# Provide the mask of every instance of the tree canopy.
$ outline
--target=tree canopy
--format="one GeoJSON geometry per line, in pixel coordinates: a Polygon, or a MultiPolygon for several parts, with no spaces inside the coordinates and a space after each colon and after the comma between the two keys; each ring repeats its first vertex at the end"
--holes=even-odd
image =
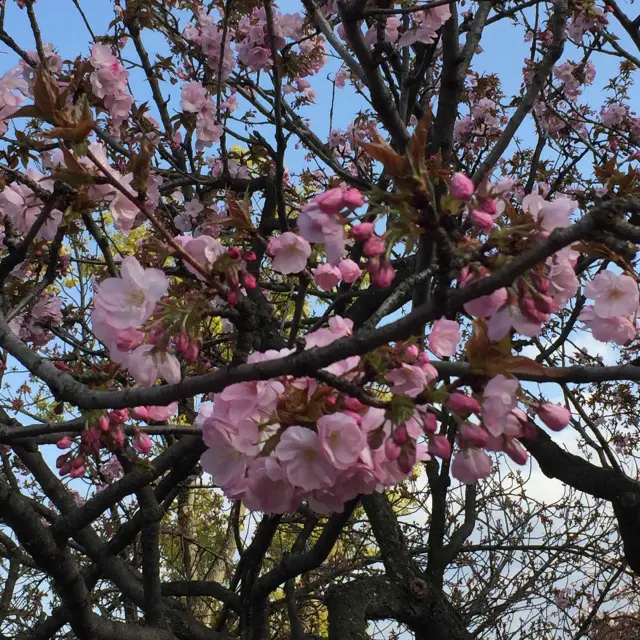
{"type": "Polygon", "coordinates": [[[305,0],[278,5],[271,0],[1,0],[0,10],[0,326],[0,637],[13,639],[152,640],[352,640],[406,638],[421,640],[640,640],[639,350],[640,122],[636,84],[640,61],[640,13],[630,0],[466,0],[452,1],[305,0]]]}

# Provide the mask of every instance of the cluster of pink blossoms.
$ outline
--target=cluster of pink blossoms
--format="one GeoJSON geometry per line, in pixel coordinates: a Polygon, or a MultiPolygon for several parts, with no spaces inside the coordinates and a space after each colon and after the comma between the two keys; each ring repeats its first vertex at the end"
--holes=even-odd
{"type": "Polygon", "coordinates": [[[18,109],[28,91],[28,86],[25,80],[21,76],[21,67],[16,67],[8,71],[0,79],[0,135],[4,135],[7,131],[8,127],[8,121],[18,109]],[[14,93],[16,91],[21,93],[14,93]]]}
{"type": "Polygon", "coordinates": [[[186,27],[183,34],[185,38],[200,46],[207,58],[207,65],[216,77],[220,71],[220,81],[225,81],[233,70],[235,63],[231,42],[233,35],[233,31],[227,32],[227,37],[223,40],[224,29],[218,27],[212,15],[202,10],[198,13],[198,26],[190,24],[186,27]]]}
{"type": "Polygon", "coordinates": [[[193,81],[184,84],[182,88],[181,101],[181,108],[186,112],[196,114],[197,147],[200,149],[207,147],[219,140],[223,132],[223,126],[217,120],[217,109],[212,98],[207,92],[205,88],[198,82],[193,81]]]}
{"type": "MultiPolygon", "coordinates": [[[[415,465],[435,455],[447,459],[451,454],[451,444],[444,433],[438,433],[436,409],[420,396],[432,390],[439,375],[425,352],[414,345],[398,345],[391,354],[385,379],[394,395],[400,394],[415,399],[411,409],[396,425],[384,409],[364,406],[359,400],[321,386],[315,379],[289,377],[230,385],[201,406],[196,424],[201,427],[208,450],[202,455],[202,466],[230,499],[241,499],[249,508],[269,513],[291,512],[304,500],[318,513],[340,512],[349,499],[397,484],[409,477],[415,465]]],[[[518,439],[532,433],[528,416],[518,407],[519,381],[500,375],[489,381],[479,400],[458,390],[446,392],[444,404],[458,423],[457,440],[459,449],[452,463],[452,474],[463,483],[473,483],[491,473],[492,462],[486,451],[503,451],[520,465],[528,458],[518,439]]],[[[435,323],[427,341],[430,350],[440,356],[453,356],[460,340],[459,325],[443,318],[435,323]]],[[[328,326],[306,336],[306,348],[322,347],[350,334],[353,323],[340,317],[332,317],[328,326]]],[[[544,423],[555,431],[564,428],[571,418],[567,409],[550,403],[530,404],[544,423]]],[[[361,378],[360,357],[354,356],[331,365],[327,371],[353,381],[361,378]]],[[[251,354],[249,363],[287,356],[289,350],[251,354]]]]}
{"type": "MultiPolygon", "coordinates": [[[[114,168],[109,162],[105,147],[99,142],[89,142],[89,149],[100,165],[99,169],[87,155],[76,160],[88,174],[104,177],[103,168],[106,172],[108,177],[117,182],[129,192],[131,199],[120,190],[110,184],[103,184],[91,185],[88,190],[88,196],[93,199],[108,203],[109,207],[116,229],[126,235],[133,229],[141,225],[146,219],[144,212],[132,201],[137,195],[131,187],[134,177],[133,172],[123,175],[114,168]]],[[[154,211],[160,200],[160,188],[163,178],[151,171],[147,182],[146,203],[147,210],[154,211]]],[[[66,166],[65,158],[62,152],[58,151],[45,163],[52,169],[66,166]]]]}
{"type": "MultiPolygon", "coordinates": [[[[379,29],[377,25],[371,26],[365,34],[365,41],[373,47],[379,40],[404,47],[409,46],[417,42],[425,44],[432,44],[437,38],[437,32],[447,21],[451,16],[449,6],[445,4],[421,11],[412,12],[413,25],[402,34],[403,22],[395,16],[390,16],[384,19],[384,25],[379,29]]],[[[346,39],[342,21],[337,30],[340,37],[346,39]]]]}
{"type": "Polygon", "coordinates": [[[20,336],[23,341],[32,343],[35,348],[42,347],[55,337],[50,331],[50,329],[60,327],[62,323],[62,301],[58,296],[50,294],[43,293],[29,312],[24,315],[16,317],[10,322],[10,326],[13,332],[20,336]]]}
{"type": "MultiPolygon", "coordinates": [[[[239,61],[253,71],[271,68],[273,64],[267,26],[266,10],[262,7],[254,10],[251,15],[243,17],[238,24],[237,34],[237,51],[239,61]]],[[[273,33],[275,41],[275,49],[280,50],[287,45],[287,38],[297,41],[302,39],[303,35],[302,29],[304,20],[300,14],[296,13],[283,15],[276,11],[273,17],[273,33]]]]}
{"type": "MultiPolygon", "coordinates": [[[[99,455],[101,449],[106,448],[112,451],[123,448],[126,439],[123,427],[132,418],[139,421],[152,422],[164,422],[176,413],[178,406],[175,402],[167,406],[140,406],[130,410],[122,409],[102,413],[95,424],[87,425],[81,433],[79,443],[64,435],[57,443],[59,450],[68,451],[57,458],[56,465],[60,475],[75,478],[84,477],[89,460],[99,455]]],[[[134,425],[133,445],[138,452],[145,455],[151,451],[153,443],[148,434],[134,425]]],[[[123,470],[114,455],[108,463],[100,468],[105,480],[115,479],[123,470]]]]}
{"type": "Polygon", "coordinates": [[[632,277],[613,273],[609,271],[599,272],[584,288],[584,296],[594,301],[593,305],[584,306],[579,318],[591,332],[595,339],[604,342],[610,341],[620,345],[629,344],[636,336],[636,327],[635,320],[640,302],[637,283],[632,277]]]}
{"type": "MultiPolygon", "coordinates": [[[[44,204],[29,186],[14,182],[3,189],[0,193],[0,208],[3,217],[9,220],[14,231],[21,234],[26,234],[38,219],[43,208],[44,204]]],[[[57,209],[53,209],[44,224],[40,229],[36,237],[53,241],[63,216],[63,212],[57,209]]],[[[42,189],[52,193],[54,181],[40,173],[37,169],[30,167],[25,174],[42,189]]]]}
{"type": "MultiPolygon", "coordinates": [[[[341,282],[354,283],[362,274],[362,269],[359,264],[352,260],[343,258],[346,242],[344,227],[347,222],[343,211],[356,209],[364,204],[364,196],[355,188],[334,188],[316,197],[303,207],[298,222],[300,235],[290,232],[286,232],[277,237],[271,238],[267,250],[273,260],[272,265],[275,271],[285,274],[298,273],[304,270],[312,251],[310,243],[322,244],[328,261],[320,264],[312,270],[315,282],[322,290],[329,291],[341,282]]],[[[386,255],[388,248],[384,238],[375,234],[373,223],[365,222],[351,227],[351,235],[356,242],[363,242],[363,254],[367,259],[365,266],[375,286],[388,287],[396,274],[386,255]]]]}
{"type": "Polygon", "coordinates": [[[117,135],[121,125],[127,118],[133,103],[133,97],[127,93],[128,72],[113,53],[109,46],[101,44],[93,44],[90,61],[94,71],[90,77],[92,88],[96,96],[104,100],[104,105],[112,119],[112,132],[117,135]]]}
{"type": "Polygon", "coordinates": [[[577,100],[582,92],[582,86],[592,84],[597,72],[593,64],[589,59],[584,65],[575,63],[568,61],[554,68],[553,72],[555,77],[563,83],[562,91],[566,98],[573,101],[577,100]]]}
{"type": "Polygon", "coordinates": [[[454,128],[454,134],[457,141],[466,145],[471,144],[476,151],[487,146],[487,140],[501,132],[501,121],[497,116],[497,106],[494,101],[483,96],[472,104],[469,115],[465,116],[456,122],[454,128]]]}
{"type": "Polygon", "coordinates": [[[171,383],[178,383],[181,377],[180,364],[176,357],[168,348],[151,342],[157,342],[158,336],[153,334],[145,325],[154,313],[156,305],[168,291],[168,281],[164,273],[158,269],[144,269],[134,257],[125,257],[122,262],[120,278],[107,278],[97,285],[94,297],[94,308],[91,314],[93,332],[108,348],[111,359],[127,369],[136,382],[143,386],[152,386],[159,377],[171,383]],[[148,338],[148,343],[144,344],[145,338],[148,338]]]}

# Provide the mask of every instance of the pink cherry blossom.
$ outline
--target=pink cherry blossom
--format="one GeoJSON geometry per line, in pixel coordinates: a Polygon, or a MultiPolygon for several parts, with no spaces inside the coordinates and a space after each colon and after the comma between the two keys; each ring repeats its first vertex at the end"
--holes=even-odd
{"type": "MultiPolygon", "coordinates": [[[[471,301],[464,304],[464,309],[469,315],[479,317],[491,317],[495,311],[504,305],[507,301],[508,296],[506,288],[501,288],[488,295],[478,297],[471,301]]],[[[461,273],[460,278],[460,285],[463,286],[469,284],[477,279],[470,273],[468,268],[465,267],[461,273]]],[[[489,273],[482,273],[483,277],[489,273]]]]}
{"type": "Polygon", "coordinates": [[[517,392],[519,388],[519,382],[515,379],[508,378],[500,374],[491,379],[486,385],[483,394],[482,411],[483,421],[489,432],[493,435],[498,436],[503,433],[505,416],[511,412],[516,406],[517,402],[517,392]]]}
{"type": "Polygon", "coordinates": [[[127,361],[127,367],[131,375],[140,386],[151,387],[159,377],[171,384],[177,384],[181,378],[181,374],[179,361],[171,354],[165,351],[154,350],[153,345],[143,345],[134,350],[129,357],[127,361]]]}
{"type": "Polygon", "coordinates": [[[569,588],[565,588],[557,591],[557,592],[554,598],[554,602],[559,609],[564,609],[568,608],[571,604],[572,598],[572,592],[569,588]]]}
{"type": "Polygon", "coordinates": [[[257,510],[271,514],[279,514],[295,510],[296,506],[295,502],[296,496],[295,488],[288,482],[284,469],[274,457],[268,456],[255,459],[251,464],[247,472],[247,482],[246,491],[242,498],[248,509],[257,510]]]}
{"type": "Polygon", "coordinates": [[[298,219],[298,224],[301,236],[309,242],[320,244],[324,244],[327,258],[330,264],[337,265],[340,261],[344,252],[345,242],[343,225],[333,217],[321,211],[314,208],[304,208],[301,213],[298,219]]]}
{"type": "Polygon", "coordinates": [[[578,208],[578,203],[565,197],[559,197],[551,202],[544,202],[539,212],[539,217],[541,228],[545,231],[550,232],[557,228],[562,228],[567,227],[570,223],[570,216],[578,208]]]}
{"type": "Polygon", "coordinates": [[[620,316],[630,316],[635,314],[638,309],[639,301],[638,286],[634,279],[626,275],[619,275],[609,271],[604,271],[597,274],[592,281],[585,286],[584,291],[585,296],[594,300],[593,311],[600,318],[612,318],[620,316]]]}
{"type": "Polygon", "coordinates": [[[366,444],[364,434],[355,419],[342,413],[337,413],[323,416],[317,422],[318,433],[322,449],[327,459],[338,469],[346,469],[357,460],[366,444]]]}
{"type": "MultiPolygon", "coordinates": [[[[201,265],[206,272],[209,272],[216,261],[222,256],[225,251],[224,247],[220,241],[208,235],[201,235],[196,238],[188,236],[177,236],[174,240],[178,245],[201,265]]],[[[201,280],[204,280],[204,276],[193,266],[185,260],[183,266],[201,280]]]]}
{"type": "Polygon", "coordinates": [[[393,384],[392,391],[397,394],[404,394],[410,397],[414,397],[421,393],[427,385],[427,379],[425,373],[419,366],[402,363],[399,367],[386,373],[386,379],[393,384]]]}
{"type": "Polygon", "coordinates": [[[451,319],[442,318],[433,322],[433,326],[428,338],[429,349],[438,357],[449,357],[455,354],[457,346],[461,340],[459,324],[451,319]]]}
{"type": "Polygon", "coordinates": [[[464,484],[474,484],[480,479],[488,477],[491,473],[492,465],[491,459],[486,452],[478,448],[469,448],[458,451],[453,460],[451,467],[452,475],[464,484]]]}
{"type": "Polygon", "coordinates": [[[122,261],[120,278],[107,278],[98,285],[94,300],[94,310],[92,318],[97,314],[99,318],[115,329],[123,329],[140,326],[150,317],[154,310],[156,304],[168,291],[168,280],[162,271],[152,268],[143,268],[135,257],[128,256],[122,261]]]}
{"type": "Polygon", "coordinates": [[[178,410],[178,406],[177,402],[173,402],[165,406],[150,406],[146,407],[147,417],[150,420],[161,422],[168,420],[171,416],[175,415],[178,410]]]}
{"type": "Polygon", "coordinates": [[[273,258],[272,265],[274,270],[283,274],[299,273],[305,269],[308,259],[311,254],[311,247],[308,241],[302,237],[292,232],[286,232],[275,238],[271,238],[268,245],[267,251],[273,258]]]}
{"type": "Polygon", "coordinates": [[[603,342],[608,342],[610,341],[623,346],[629,344],[635,337],[637,333],[636,327],[632,321],[625,317],[618,316],[611,318],[602,318],[595,314],[594,306],[585,306],[580,314],[579,319],[589,329],[596,340],[603,342]]]}
{"type": "Polygon", "coordinates": [[[350,284],[354,282],[361,276],[362,272],[360,268],[357,263],[350,259],[345,259],[340,262],[338,266],[342,277],[342,280],[347,283],[350,284]]]}
{"type": "Polygon", "coordinates": [[[193,81],[183,84],[181,92],[181,101],[180,105],[183,110],[187,112],[196,113],[202,111],[207,101],[207,94],[205,88],[198,82],[193,81]]]}
{"type": "Polygon", "coordinates": [[[428,449],[431,454],[445,460],[449,459],[451,455],[451,445],[446,436],[440,435],[434,435],[429,438],[428,449]]]}
{"type": "Polygon", "coordinates": [[[331,291],[341,280],[342,275],[338,267],[332,265],[327,263],[322,263],[316,268],[312,270],[315,282],[323,291],[331,291]]]}
{"type": "Polygon", "coordinates": [[[247,459],[245,455],[237,450],[225,436],[223,432],[212,430],[209,434],[207,444],[209,448],[204,452],[201,458],[201,463],[204,470],[212,476],[214,482],[219,486],[223,488],[231,485],[240,478],[244,478],[247,466],[247,459]]]}
{"type": "Polygon", "coordinates": [[[334,482],[337,471],[326,457],[322,449],[318,434],[311,430],[300,426],[291,426],[284,431],[275,450],[275,455],[284,468],[287,479],[293,485],[307,491],[329,487],[334,482]]]}
{"type": "Polygon", "coordinates": [[[539,334],[541,330],[541,323],[532,321],[525,317],[519,307],[515,306],[505,305],[491,316],[488,323],[488,329],[487,333],[489,340],[496,342],[505,337],[512,327],[518,333],[528,336],[535,336],[539,334]]]}

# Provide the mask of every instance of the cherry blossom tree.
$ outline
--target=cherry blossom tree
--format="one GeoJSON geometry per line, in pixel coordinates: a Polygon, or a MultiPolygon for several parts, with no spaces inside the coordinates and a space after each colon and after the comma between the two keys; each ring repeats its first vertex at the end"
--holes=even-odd
{"type": "Polygon", "coordinates": [[[60,29],[48,23],[51,0],[2,0],[0,4],[0,40],[6,57],[0,84],[0,445],[0,576],[0,629],[4,637],[161,640],[414,638],[418,640],[631,638],[637,631],[640,516],[638,392],[639,366],[640,124],[633,100],[640,53],[640,16],[632,4],[614,0],[473,0],[388,3],[363,0],[309,0],[277,6],[272,1],[132,0],[58,1],[83,46],[71,52],[60,29]]]}

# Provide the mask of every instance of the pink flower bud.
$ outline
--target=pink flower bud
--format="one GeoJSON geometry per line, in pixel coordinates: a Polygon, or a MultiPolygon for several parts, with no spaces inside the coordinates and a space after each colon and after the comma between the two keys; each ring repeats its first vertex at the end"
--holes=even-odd
{"type": "Polygon", "coordinates": [[[458,441],[462,447],[475,447],[482,448],[486,446],[488,441],[488,432],[481,426],[466,422],[458,427],[458,441]]]}
{"type": "Polygon", "coordinates": [[[537,310],[544,314],[548,314],[553,313],[558,310],[558,307],[554,300],[548,295],[542,294],[534,297],[534,304],[537,310]]]}
{"type": "Polygon", "coordinates": [[[102,413],[100,417],[98,422],[98,426],[101,431],[105,432],[109,430],[110,426],[110,421],[106,414],[102,413]]]}
{"type": "Polygon", "coordinates": [[[56,462],[56,468],[60,469],[64,465],[68,462],[68,460],[69,454],[64,454],[57,457],[56,462]]]}
{"type": "Polygon", "coordinates": [[[67,436],[62,436],[64,437],[60,438],[56,444],[57,447],[62,450],[70,448],[72,444],[72,440],[67,436]]]}
{"type": "Polygon", "coordinates": [[[451,178],[451,195],[457,200],[468,200],[475,193],[475,188],[471,179],[462,173],[458,172],[453,174],[451,178]]]}
{"type": "Polygon", "coordinates": [[[254,274],[244,272],[243,278],[244,286],[248,289],[255,289],[257,285],[257,280],[254,274]]]}
{"type": "Polygon", "coordinates": [[[149,417],[149,412],[146,406],[135,407],[135,408],[131,409],[131,414],[134,419],[139,420],[146,421],[149,417]]]}
{"type": "Polygon", "coordinates": [[[239,293],[235,290],[233,290],[229,292],[227,296],[227,300],[228,304],[232,307],[236,305],[238,301],[239,297],[239,293]]]}
{"type": "Polygon", "coordinates": [[[401,453],[401,449],[399,445],[394,442],[392,438],[388,438],[385,442],[385,454],[387,458],[392,461],[397,460],[401,453]]]}
{"type": "Polygon", "coordinates": [[[571,419],[571,413],[566,407],[547,402],[545,402],[540,404],[537,408],[538,417],[544,422],[547,427],[554,431],[560,431],[568,425],[571,419]]]}
{"type": "Polygon", "coordinates": [[[352,411],[360,411],[364,406],[358,399],[349,396],[345,396],[344,400],[344,404],[346,408],[352,411]]]}
{"type": "Polygon", "coordinates": [[[339,188],[333,188],[313,199],[313,203],[324,213],[330,215],[339,213],[345,205],[344,192],[339,188]]]}
{"type": "Polygon", "coordinates": [[[188,364],[192,364],[196,362],[199,356],[200,352],[200,345],[198,341],[192,341],[182,355],[184,360],[188,364]]]}
{"type": "Polygon", "coordinates": [[[430,433],[435,433],[438,427],[436,415],[432,412],[429,411],[424,414],[423,419],[423,424],[425,432],[430,433]]]}
{"type": "Polygon", "coordinates": [[[59,475],[62,476],[68,475],[71,471],[71,466],[69,462],[64,462],[59,468],[59,475]]]}
{"type": "Polygon", "coordinates": [[[143,332],[133,329],[118,331],[118,336],[116,340],[116,345],[119,350],[124,351],[129,351],[133,350],[142,344],[145,336],[143,332]]]}
{"type": "Polygon", "coordinates": [[[461,414],[480,413],[481,408],[476,399],[459,392],[455,392],[449,396],[446,402],[446,407],[455,412],[461,414]]]}
{"type": "Polygon", "coordinates": [[[488,214],[494,217],[497,213],[497,205],[495,200],[491,198],[481,199],[481,210],[488,214]]]}
{"type": "Polygon", "coordinates": [[[83,456],[78,456],[72,460],[71,463],[71,468],[74,469],[81,467],[84,467],[85,463],[85,460],[83,456]]]}
{"type": "Polygon", "coordinates": [[[241,258],[241,254],[240,250],[236,247],[231,247],[227,252],[228,257],[234,260],[237,260],[241,258]]]}
{"type": "Polygon", "coordinates": [[[342,280],[347,283],[350,284],[354,282],[361,276],[362,272],[360,268],[357,263],[349,259],[345,259],[338,264],[338,268],[342,276],[342,280]]]}
{"type": "Polygon", "coordinates": [[[493,217],[489,214],[481,210],[473,209],[469,214],[469,219],[474,226],[478,229],[483,230],[489,230],[493,228],[494,222],[493,217]]]}
{"type": "Polygon", "coordinates": [[[343,202],[344,206],[348,209],[356,209],[364,205],[365,201],[364,197],[361,192],[357,189],[353,188],[349,188],[344,192],[343,197],[343,202]]]}
{"type": "Polygon", "coordinates": [[[149,335],[148,339],[150,344],[154,345],[158,343],[163,339],[164,335],[164,326],[160,323],[156,323],[151,327],[149,331],[149,335]]]}
{"type": "Polygon", "coordinates": [[[519,299],[519,308],[525,318],[535,323],[541,323],[548,320],[548,315],[542,312],[537,308],[532,296],[528,294],[519,299]]]}
{"type": "Polygon", "coordinates": [[[351,227],[350,234],[356,241],[361,242],[365,241],[371,237],[374,232],[374,227],[373,223],[367,222],[351,227]]]}
{"type": "Polygon", "coordinates": [[[431,454],[445,460],[449,459],[451,455],[451,445],[448,439],[442,435],[434,435],[429,439],[428,450],[431,454]]]}
{"type": "Polygon", "coordinates": [[[414,446],[402,449],[401,454],[397,461],[398,467],[402,473],[409,474],[413,468],[415,464],[416,460],[416,450],[414,446]]]}
{"type": "Polygon", "coordinates": [[[85,473],[85,466],[83,465],[75,467],[72,465],[70,473],[70,477],[75,479],[83,477],[85,473]]]}
{"type": "Polygon", "coordinates": [[[385,261],[378,268],[375,273],[371,273],[371,278],[373,285],[381,288],[385,288],[390,286],[395,277],[395,270],[389,261],[385,261]]]}
{"type": "Polygon", "coordinates": [[[142,454],[147,454],[151,451],[152,445],[152,441],[146,432],[141,431],[137,431],[134,437],[134,446],[137,451],[142,454]]]}
{"type": "Polygon", "coordinates": [[[525,465],[528,459],[528,454],[526,450],[517,439],[510,439],[504,446],[503,451],[515,462],[520,465],[525,465]]]}
{"type": "Polygon", "coordinates": [[[415,345],[409,345],[405,350],[405,354],[407,358],[414,359],[418,357],[420,352],[419,351],[418,347],[415,345]]]}
{"type": "Polygon", "coordinates": [[[116,424],[121,424],[125,423],[128,419],[128,413],[127,409],[118,409],[110,412],[109,417],[110,421],[116,424]]]}
{"type": "Polygon", "coordinates": [[[188,347],[190,342],[189,337],[185,331],[181,331],[178,335],[174,337],[174,342],[176,350],[180,353],[184,352],[188,347]]]}
{"type": "Polygon", "coordinates": [[[384,238],[377,236],[373,236],[365,241],[363,249],[364,255],[369,258],[377,257],[383,255],[385,251],[386,245],[384,238]]]}
{"type": "Polygon", "coordinates": [[[404,445],[408,441],[409,437],[405,424],[401,425],[393,432],[392,437],[395,443],[400,446],[404,445]]]}
{"type": "Polygon", "coordinates": [[[122,447],[125,440],[125,436],[123,431],[119,427],[115,427],[111,429],[110,434],[114,442],[117,447],[122,447]]]}

